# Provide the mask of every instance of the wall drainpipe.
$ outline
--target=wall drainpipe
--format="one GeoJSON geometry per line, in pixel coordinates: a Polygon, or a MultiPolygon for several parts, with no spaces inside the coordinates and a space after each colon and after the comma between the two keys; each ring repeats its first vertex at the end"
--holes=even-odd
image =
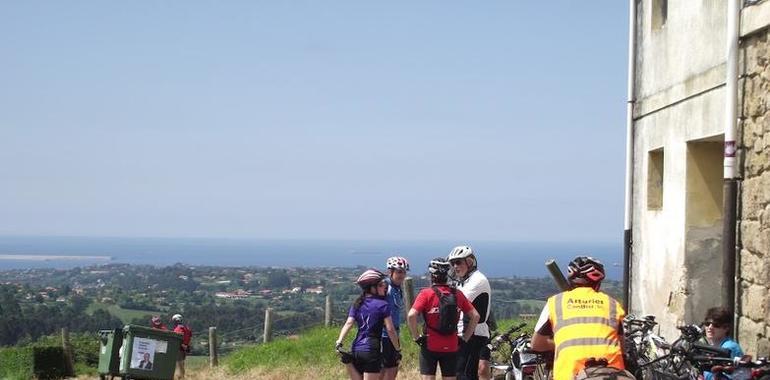
{"type": "Polygon", "coordinates": [[[739,27],[740,18],[741,0],[727,0],[726,68],[724,144],[724,157],[723,240],[723,278],[725,282],[723,288],[722,299],[725,305],[733,311],[733,326],[737,326],[735,313],[736,309],[736,234],[737,191],[736,160],[737,111],[738,57],[739,27]]]}
{"type": "Polygon", "coordinates": [[[626,134],[626,161],[625,184],[625,196],[624,203],[625,213],[624,217],[623,258],[623,302],[625,310],[631,313],[631,301],[630,286],[631,264],[633,248],[632,229],[632,207],[633,185],[633,146],[634,142],[633,119],[634,98],[635,94],[636,38],[636,28],[637,0],[629,0],[628,72],[627,97],[626,134]]]}

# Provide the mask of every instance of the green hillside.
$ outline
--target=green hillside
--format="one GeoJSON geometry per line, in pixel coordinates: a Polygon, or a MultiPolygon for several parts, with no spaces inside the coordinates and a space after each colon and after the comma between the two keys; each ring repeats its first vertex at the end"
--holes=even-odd
{"type": "MultiPolygon", "coordinates": [[[[318,327],[307,331],[296,338],[281,338],[269,343],[246,347],[235,351],[223,358],[222,363],[226,372],[231,375],[247,375],[256,371],[273,375],[279,378],[299,378],[312,369],[316,379],[336,379],[345,378],[345,370],[334,350],[334,343],[339,333],[339,327],[326,328],[318,327]]],[[[402,351],[403,357],[401,366],[402,370],[416,374],[418,366],[418,347],[412,341],[407,328],[402,327],[401,338],[404,343],[402,351]]],[[[513,325],[522,322],[518,320],[504,320],[499,322],[499,330],[503,331],[513,325]]],[[[355,334],[355,329],[350,332],[344,346],[348,348],[355,334]]],[[[527,321],[530,333],[535,321],[527,321]]]]}

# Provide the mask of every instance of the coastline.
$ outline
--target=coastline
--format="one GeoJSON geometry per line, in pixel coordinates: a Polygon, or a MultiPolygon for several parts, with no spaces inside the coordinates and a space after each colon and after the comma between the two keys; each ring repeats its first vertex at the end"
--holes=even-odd
{"type": "Polygon", "coordinates": [[[0,260],[29,261],[43,261],[66,260],[99,260],[108,261],[112,260],[112,256],[96,256],[74,255],[39,255],[23,254],[0,254],[0,260]]]}

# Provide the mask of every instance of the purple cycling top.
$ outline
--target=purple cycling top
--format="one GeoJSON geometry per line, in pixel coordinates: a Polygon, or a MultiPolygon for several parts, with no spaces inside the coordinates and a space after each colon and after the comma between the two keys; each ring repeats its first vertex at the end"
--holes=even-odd
{"type": "Polygon", "coordinates": [[[357,324],[358,330],[352,345],[352,352],[371,352],[380,350],[380,340],[384,325],[384,319],[390,316],[390,308],[386,300],[372,297],[366,297],[357,310],[352,305],[347,316],[354,318],[357,324]]]}

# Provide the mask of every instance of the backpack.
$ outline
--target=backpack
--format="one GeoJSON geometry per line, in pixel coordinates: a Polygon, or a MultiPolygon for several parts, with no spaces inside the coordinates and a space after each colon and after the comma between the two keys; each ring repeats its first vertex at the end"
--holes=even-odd
{"type": "Polygon", "coordinates": [[[457,306],[456,289],[454,288],[450,288],[450,293],[446,294],[441,292],[436,286],[431,287],[439,299],[439,323],[437,327],[427,326],[442,335],[449,335],[457,333],[457,325],[459,318],[459,314],[457,306]]]}
{"type": "Polygon", "coordinates": [[[600,366],[598,367],[588,367],[578,372],[575,378],[577,380],[635,380],[636,378],[628,371],[605,366],[600,366]]]}

